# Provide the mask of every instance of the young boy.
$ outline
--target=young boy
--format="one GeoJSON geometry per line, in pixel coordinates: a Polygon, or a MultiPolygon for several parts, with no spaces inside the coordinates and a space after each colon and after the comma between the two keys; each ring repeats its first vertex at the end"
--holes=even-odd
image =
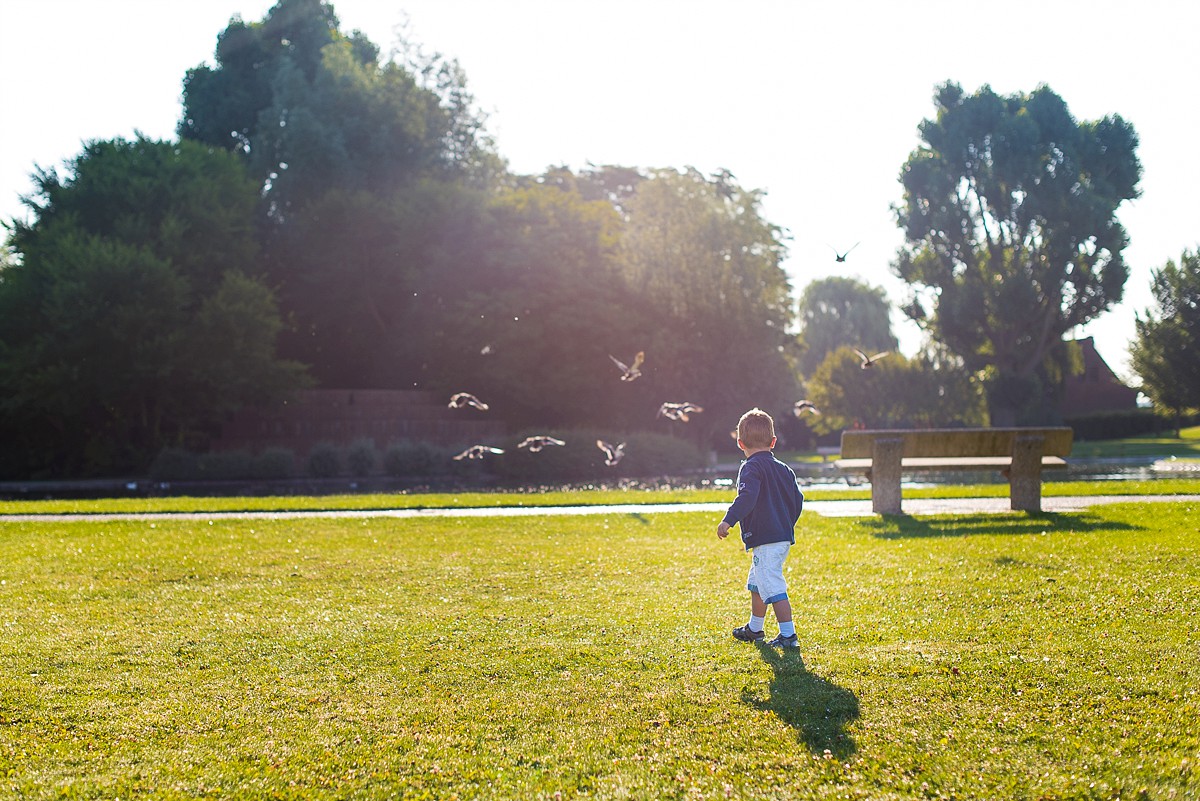
{"type": "Polygon", "coordinates": [[[717,536],[724,540],[733,524],[740,524],[742,541],[752,557],[747,583],[751,596],[751,615],[748,623],[733,630],[735,639],[750,642],[764,639],[764,625],[767,606],[772,606],[779,625],[779,635],[767,644],[792,649],[798,646],[782,565],[794,540],[794,528],[802,509],[803,497],[792,469],[774,457],[771,450],[776,444],[772,417],[756,407],[740,417],[737,430],[738,444],[746,457],[739,470],[737,481],[737,495],[717,529],[717,536]]]}

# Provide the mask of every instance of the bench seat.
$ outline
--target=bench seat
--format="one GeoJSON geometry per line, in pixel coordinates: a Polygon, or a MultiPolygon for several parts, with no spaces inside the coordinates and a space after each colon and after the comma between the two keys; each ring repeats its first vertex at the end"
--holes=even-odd
{"type": "Polygon", "coordinates": [[[901,472],[980,470],[999,470],[1009,480],[1011,508],[1015,510],[1041,511],[1041,471],[1048,469],[1065,469],[1073,438],[1072,429],[1065,427],[1014,427],[1010,428],[939,429],[912,430],[908,429],[852,430],[842,432],[841,457],[833,463],[840,472],[864,474],[870,479],[873,511],[882,514],[901,514],[901,472]]]}
{"type": "MultiPolygon", "coordinates": [[[[1012,456],[998,457],[905,457],[901,459],[901,469],[910,471],[991,469],[1002,470],[1010,468],[1012,463],[1012,456]]],[[[856,459],[840,459],[835,461],[835,466],[844,472],[870,472],[873,460],[865,457],[856,459]]],[[[1042,456],[1042,469],[1064,469],[1068,466],[1065,460],[1056,456],[1042,456]]]]}

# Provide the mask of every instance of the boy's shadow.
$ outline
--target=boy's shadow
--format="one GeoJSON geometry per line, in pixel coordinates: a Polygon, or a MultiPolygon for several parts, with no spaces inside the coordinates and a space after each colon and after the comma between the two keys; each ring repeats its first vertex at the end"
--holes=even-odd
{"type": "Polygon", "coordinates": [[[751,706],[773,712],[783,721],[798,731],[800,738],[811,752],[821,756],[827,749],[834,758],[843,759],[856,752],[856,743],[845,731],[845,726],[859,717],[858,699],[853,693],[809,672],[798,649],[776,649],[758,641],[757,647],[762,658],[775,672],[769,687],[769,697],[764,700],[748,690],[742,690],[742,700],[751,706]]]}

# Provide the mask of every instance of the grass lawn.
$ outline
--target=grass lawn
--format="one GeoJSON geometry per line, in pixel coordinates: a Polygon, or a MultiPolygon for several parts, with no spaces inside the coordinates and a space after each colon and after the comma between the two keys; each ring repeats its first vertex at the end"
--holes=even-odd
{"type": "Polygon", "coordinates": [[[1082,513],[854,519],[804,516],[788,572],[802,650],[790,655],[733,641],[728,631],[745,620],[745,556],[736,543],[715,539],[715,515],[679,514],[483,519],[98,522],[0,524],[0,796],[24,798],[272,798],[1048,798],[1195,798],[1200,791],[1200,584],[1200,507],[1181,503],[1103,506],[1082,513]]]}
{"type": "Polygon", "coordinates": [[[1141,436],[1115,440],[1093,441],[1075,441],[1072,446],[1071,459],[1124,458],[1154,456],[1166,458],[1172,456],[1183,459],[1193,459],[1200,458],[1200,426],[1181,429],[1179,438],[1168,436],[1141,436]]]}
{"type": "MultiPolygon", "coordinates": [[[[730,486],[683,489],[617,489],[551,490],[539,492],[479,492],[388,494],[361,494],[317,496],[215,497],[179,496],[156,498],[126,498],[0,501],[0,521],[7,514],[70,514],[95,513],[276,511],[287,510],[356,510],[418,508],[454,508],[520,506],[551,506],[715,502],[731,503],[734,492],[730,486]]],[[[1200,494],[1200,477],[1138,481],[1055,481],[1043,483],[1042,496],[1103,495],[1157,495],[1200,494]]],[[[978,485],[950,485],[905,489],[904,498],[943,498],[1008,497],[1008,484],[982,484],[978,485]]],[[[849,500],[870,498],[870,489],[808,489],[804,493],[808,500],[849,500]]]]}

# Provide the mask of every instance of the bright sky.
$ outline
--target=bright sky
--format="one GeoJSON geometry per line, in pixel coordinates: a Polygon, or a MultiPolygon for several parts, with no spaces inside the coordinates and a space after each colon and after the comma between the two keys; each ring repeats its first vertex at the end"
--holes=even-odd
{"type": "MultiPolygon", "coordinates": [[[[1200,244],[1200,104],[1196,103],[1195,33],[1200,27],[1200,4],[1158,0],[1010,0],[1002,4],[942,0],[815,3],[808,0],[334,0],[344,32],[359,28],[386,53],[405,19],[416,42],[460,61],[501,151],[516,172],[535,173],[555,164],[729,169],[743,186],[766,190],[765,217],[790,231],[788,270],[797,293],[811,280],[840,272],[885,288],[895,304],[904,298],[904,287],[888,267],[902,238],[889,207],[899,200],[898,170],[917,142],[917,124],[933,112],[933,87],[950,78],[972,93],[986,82],[1003,95],[1048,83],[1083,121],[1117,113],[1133,123],[1141,139],[1142,197],[1118,211],[1131,239],[1126,302],[1077,333],[1095,336],[1101,354],[1124,376],[1135,313],[1150,308],[1150,272],[1200,244]],[[843,251],[861,242],[844,264],[835,264],[833,249],[843,251]]],[[[0,219],[24,214],[18,197],[30,190],[34,166],[53,167],[78,154],[84,141],[134,134],[171,139],[179,116],[182,77],[188,68],[211,61],[218,34],[234,14],[260,21],[275,0],[0,0],[0,81],[5,109],[0,130],[0,219]]],[[[897,315],[894,325],[906,353],[914,351],[919,334],[897,315]]]]}

